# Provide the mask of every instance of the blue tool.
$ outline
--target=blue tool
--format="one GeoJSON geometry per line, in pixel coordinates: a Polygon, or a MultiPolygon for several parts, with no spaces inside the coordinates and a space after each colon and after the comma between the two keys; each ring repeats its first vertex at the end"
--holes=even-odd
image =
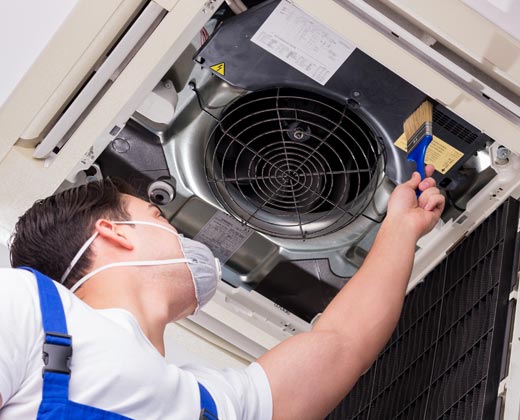
{"type": "MultiPolygon", "coordinates": [[[[433,139],[432,127],[433,111],[433,106],[429,101],[425,101],[406,119],[403,125],[404,129],[405,137],[407,141],[407,160],[416,162],[416,169],[420,174],[422,179],[426,178],[425,169],[425,158],[427,149],[433,139]]],[[[418,197],[421,191],[418,191],[418,197]]]]}

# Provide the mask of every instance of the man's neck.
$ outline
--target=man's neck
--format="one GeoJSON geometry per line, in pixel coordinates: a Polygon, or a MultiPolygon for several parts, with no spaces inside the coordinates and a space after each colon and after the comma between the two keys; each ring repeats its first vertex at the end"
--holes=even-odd
{"type": "Polygon", "coordinates": [[[176,318],[171,312],[171,305],[160,290],[143,287],[135,287],[136,283],[126,278],[121,283],[113,273],[101,273],[88,281],[76,292],[77,296],[94,309],[101,309],[120,308],[129,311],[136,319],[142,331],[161,355],[165,355],[164,340],[164,333],[167,323],[176,318]]]}
{"type": "Polygon", "coordinates": [[[90,306],[96,309],[121,308],[127,310],[133,314],[144,334],[161,354],[165,355],[164,340],[164,331],[168,323],[188,316],[193,313],[196,307],[195,290],[189,269],[179,264],[174,270],[166,270],[161,267],[149,267],[136,269],[135,267],[120,267],[101,272],[87,281],[76,291],[76,295],[90,306]]]}

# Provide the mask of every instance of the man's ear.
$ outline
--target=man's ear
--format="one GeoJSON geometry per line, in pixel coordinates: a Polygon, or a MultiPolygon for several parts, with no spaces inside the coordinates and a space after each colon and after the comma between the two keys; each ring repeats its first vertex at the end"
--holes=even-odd
{"type": "Polygon", "coordinates": [[[118,228],[119,226],[106,219],[98,219],[95,224],[95,229],[99,236],[117,246],[130,250],[134,250],[134,245],[125,234],[123,230],[118,228]]]}

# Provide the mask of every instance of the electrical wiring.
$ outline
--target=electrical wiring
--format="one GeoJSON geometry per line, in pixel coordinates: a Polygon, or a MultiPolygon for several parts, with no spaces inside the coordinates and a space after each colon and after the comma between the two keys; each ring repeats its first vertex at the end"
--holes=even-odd
{"type": "Polygon", "coordinates": [[[204,27],[200,30],[199,35],[199,42],[201,46],[209,39],[209,34],[205,27],[204,27]]]}

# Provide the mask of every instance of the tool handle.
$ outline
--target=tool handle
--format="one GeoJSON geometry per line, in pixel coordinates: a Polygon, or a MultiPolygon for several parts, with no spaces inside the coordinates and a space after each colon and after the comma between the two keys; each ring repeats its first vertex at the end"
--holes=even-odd
{"type": "MultiPolygon", "coordinates": [[[[425,170],[425,157],[427,149],[429,145],[433,139],[432,135],[427,134],[423,138],[412,151],[408,154],[408,161],[412,161],[416,163],[416,169],[420,175],[422,181],[426,177],[425,170]]],[[[417,198],[420,195],[421,191],[417,189],[417,198]]]]}

